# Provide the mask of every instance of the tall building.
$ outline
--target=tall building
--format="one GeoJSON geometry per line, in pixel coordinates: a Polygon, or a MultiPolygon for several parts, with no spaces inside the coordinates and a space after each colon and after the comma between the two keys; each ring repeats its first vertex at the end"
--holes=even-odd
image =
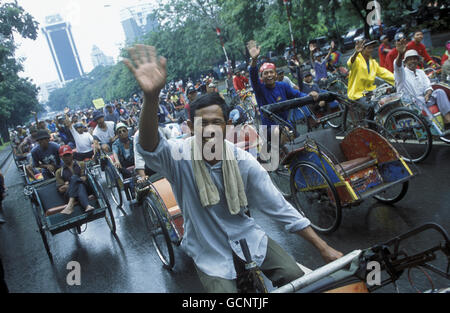
{"type": "Polygon", "coordinates": [[[39,103],[46,103],[48,100],[51,93],[57,89],[61,88],[62,86],[61,82],[59,81],[52,81],[54,82],[50,82],[39,85],[40,91],[39,89],[38,99],[39,103]]]}
{"type": "Polygon", "coordinates": [[[157,21],[153,17],[151,13],[154,11],[154,6],[150,3],[141,3],[134,6],[126,7],[120,11],[121,22],[125,33],[127,44],[133,43],[140,39],[146,34],[151,31],[157,29],[158,25],[157,21]]]}
{"type": "Polygon", "coordinates": [[[91,55],[93,66],[95,68],[98,66],[107,66],[114,65],[114,58],[110,56],[106,56],[95,44],[92,48],[91,55]]]}
{"type": "Polygon", "coordinates": [[[47,41],[55,65],[59,80],[62,83],[75,79],[84,75],[84,72],[72,34],[70,23],[64,21],[60,14],[45,17],[45,25],[42,29],[47,41]]]}

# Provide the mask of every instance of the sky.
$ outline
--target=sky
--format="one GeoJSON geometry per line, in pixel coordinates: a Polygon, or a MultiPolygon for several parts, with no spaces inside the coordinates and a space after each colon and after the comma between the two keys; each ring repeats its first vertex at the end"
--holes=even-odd
{"type": "MultiPolygon", "coordinates": [[[[107,56],[112,56],[116,62],[120,52],[120,47],[124,46],[125,36],[120,20],[119,9],[143,2],[143,0],[17,0],[18,4],[28,13],[32,15],[40,24],[41,29],[45,24],[45,17],[58,13],[72,24],[72,33],[85,73],[90,72],[93,68],[90,54],[94,45],[98,46],[107,56]]],[[[24,57],[24,72],[19,75],[23,77],[30,77],[36,85],[58,80],[57,74],[48,45],[41,30],[39,30],[38,37],[35,41],[28,39],[24,39],[19,35],[15,36],[15,41],[20,45],[16,52],[16,57],[24,57]]],[[[148,0],[145,2],[155,2],[155,0],[148,0]]]]}

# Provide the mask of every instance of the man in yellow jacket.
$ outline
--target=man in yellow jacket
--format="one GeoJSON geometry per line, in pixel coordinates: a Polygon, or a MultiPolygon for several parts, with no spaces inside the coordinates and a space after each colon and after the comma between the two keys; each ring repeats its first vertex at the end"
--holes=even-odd
{"type": "Polygon", "coordinates": [[[350,70],[348,82],[348,98],[352,100],[359,100],[360,102],[367,111],[366,119],[373,120],[374,116],[374,110],[373,106],[364,96],[364,92],[373,91],[376,87],[375,82],[375,78],[378,77],[393,85],[395,84],[394,75],[388,70],[380,66],[376,60],[371,57],[373,50],[379,42],[375,40],[367,42],[365,40],[361,40],[356,43],[354,54],[349,59],[347,63],[350,70]]]}

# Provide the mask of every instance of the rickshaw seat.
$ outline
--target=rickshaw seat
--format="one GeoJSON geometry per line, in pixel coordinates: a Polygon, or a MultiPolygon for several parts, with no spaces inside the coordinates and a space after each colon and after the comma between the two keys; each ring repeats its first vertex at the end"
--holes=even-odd
{"type": "Polygon", "coordinates": [[[336,166],[337,171],[342,175],[345,171],[348,175],[360,170],[367,168],[376,164],[376,159],[374,159],[370,156],[365,156],[367,157],[362,157],[347,161],[340,163],[336,166]]]}
{"type": "MultiPolygon", "coordinates": [[[[433,115],[440,112],[439,107],[436,105],[431,105],[433,106],[428,107],[428,109],[433,115]]],[[[422,111],[422,113],[424,116],[428,116],[427,115],[425,111],[422,111]]]]}
{"type": "Polygon", "coordinates": [[[347,161],[341,149],[339,142],[336,138],[334,130],[330,128],[319,130],[309,133],[307,133],[295,139],[291,145],[288,145],[288,148],[303,147],[307,137],[319,144],[319,148],[328,155],[328,152],[332,154],[336,159],[332,161],[338,162],[338,163],[347,161]]]}
{"type": "Polygon", "coordinates": [[[167,179],[161,179],[153,184],[170,213],[171,211],[175,212],[180,209],[179,208],[175,198],[170,184],[167,179]]]}

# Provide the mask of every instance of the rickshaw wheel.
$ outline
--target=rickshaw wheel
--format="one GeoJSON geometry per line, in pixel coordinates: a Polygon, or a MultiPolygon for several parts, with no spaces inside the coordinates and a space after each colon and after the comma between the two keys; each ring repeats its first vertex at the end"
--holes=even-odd
{"type": "Polygon", "coordinates": [[[173,248],[167,228],[165,223],[157,207],[151,199],[147,197],[144,202],[143,209],[144,219],[147,227],[151,235],[152,242],[162,263],[164,268],[171,270],[174,266],[175,261],[173,248]]]}
{"type": "Polygon", "coordinates": [[[397,150],[406,162],[413,163],[417,163],[423,161],[429,154],[431,152],[433,139],[427,122],[422,117],[411,111],[402,108],[398,108],[391,111],[386,118],[383,126],[389,133],[391,137],[395,138],[397,142],[392,142],[392,144],[397,150]],[[398,123],[401,121],[414,121],[413,127],[405,127],[405,130],[401,129],[397,131],[398,123]],[[407,143],[407,140],[417,140],[418,144],[407,143]],[[421,139],[417,139],[418,134],[426,137],[421,139]]]}
{"type": "Polygon", "coordinates": [[[328,234],[334,232],[340,225],[342,217],[342,210],[339,196],[334,186],[326,174],[314,164],[309,162],[297,162],[292,169],[290,179],[291,194],[295,204],[295,208],[304,216],[308,218],[311,222],[311,226],[318,232],[324,234],[328,234]],[[303,176],[303,182],[295,179],[298,172],[303,176]],[[309,190],[307,186],[320,186],[323,188],[313,188],[309,190]],[[303,191],[300,189],[306,189],[303,191]]]}
{"type": "Polygon", "coordinates": [[[105,213],[105,219],[110,229],[113,234],[116,234],[116,227],[115,220],[111,207],[110,203],[106,195],[104,190],[98,182],[99,181],[94,180],[94,184],[95,183],[97,188],[107,207],[106,206],[105,213]]]}
{"type": "Polygon", "coordinates": [[[290,182],[290,174],[289,169],[283,167],[279,167],[274,171],[270,171],[269,174],[273,184],[284,197],[291,197],[290,182]]]}
{"type": "Polygon", "coordinates": [[[111,195],[111,197],[116,205],[118,206],[122,206],[123,199],[121,190],[117,180],[118,179],[115,174],[113,170],[108,165],[105,169],[105,175],[106,179],[107,187],[110,191],[111,195]]]}
{"type": "Polygon", "coordinates": [[[400,191],[398,193],[398,189],[393,191],[392,195],[388,192],[393,190],[385,190],[387,191],[381,193],[374,196],[373,197],[380,202],[386,204],[393,204],[401,200],[406,194],[409,186],[409,182],[407,181],[403,183],[402,183],[400,191]]]}
{"type": "Polygon", "coordinates": [[[50,238],[49,232],[43,228],[43,226],[38,216],[37,207],[36,208],[34,204],[33,207],[33,209],[35,213],[35,217],[36,221],[42,240],[44,244],[45,249],[51,262],[53,262],[53,256],[50,250],[49,240],[50,238]]]}

